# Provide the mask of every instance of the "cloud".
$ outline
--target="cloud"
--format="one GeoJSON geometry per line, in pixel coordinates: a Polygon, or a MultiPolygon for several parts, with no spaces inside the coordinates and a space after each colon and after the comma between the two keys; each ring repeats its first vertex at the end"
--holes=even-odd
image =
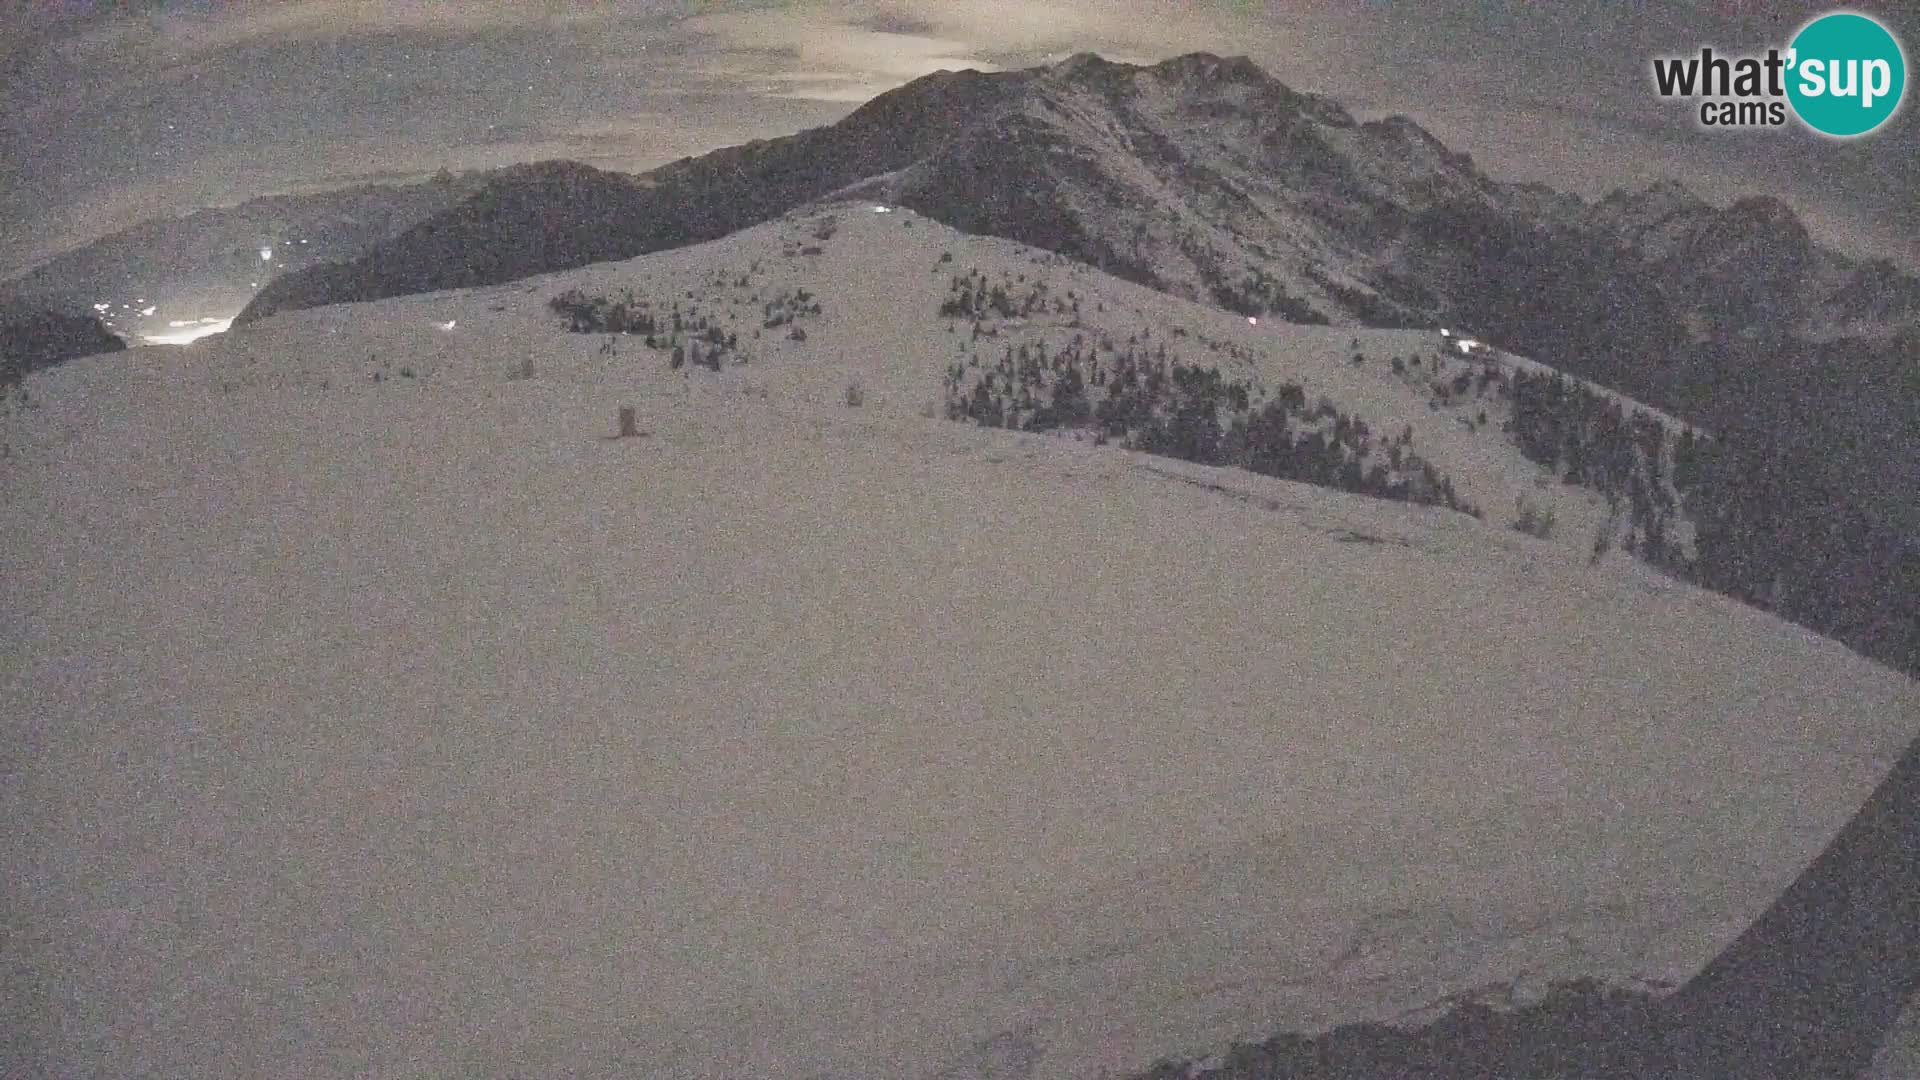
{"type": "Polygon", "coordinates": [[[687,29],[706,38],[711,50],[699,70],[708,75],[760,87],[767,95],[858,103],[933,71],[968,67],[991,68],[996,66],[974,55],[974,47],[963,39],[904,32],[905,26],[928,27],[927,20],[890,16],[891,30],[868,29],[869,17],[838,15],[815,8],[797,6],[778,10],[713,14],[696,17],[686,24],[687,29]]]}
{"type": "Polygon", "coordinates": [[[912,36],[925,35],[934,29],[932,24],[922,19],[896,11],[884,11],[869,17],[855,20],[851,25],[881,33],[908,35],[912,36]]]}
{"type": "Polygon", "coordinates": [[[702,37],[705,75],[734,80],[768,97],[857,104],[934,71],[970,68],[989,71],[1056,61],[1089,49],[1115,60],[1149,62],[1188,51],[1247,52],[1249,17],[1227,4],[1197,4],[1175,0],[1075,0],[860,0],[850,3],[803,2],[779,7],[717,12],[694,17],[683,26],[702,37]]]}
{"type": "Polygon", "coordinates": [[[603,17],[596,7],[568,3],[504,4],[489,0],[244,0],[203,11],[162,8],[107,22],[59,41],[56,47],[68,60],[82,64],[141,55],[180,60],[262,40],[313,40],[386,33],[455,35],[529,25],[562,25],[603,17]]]}
{"type": "Polygon", "coordinates": [[[1703,191],[1796,194],[1825,221],[1883,215],[1886,231],[1913,235],[1916,202],[1905,156],[1919,111],[1870,145],[1837,148],[1792,136],[1707,137],[1647,90],[1644,58],[1663,48],[1755,44],[1790,31],[1765,20],[1730,20],[1677,4],[1626,5],[1603,25],[1555,5],[1462,5],[1426,0],[1357,4],[1347,0],[847,0],[540,0],[217,0],[117,5],[25,0],[41,17],[0,35],[14,59],[0,74],[0,245],[42,249],[53,232],[75,244],[131,213],[183,210],[371,171],[406,175],[563,155],[630,169],[832,121],[876,95],[940,69],[1032,67],[1090,49],[1110,59],[1146,64],[1192,50],[1248,55],[1290,87],[1332,94],[1362,113],[1408,112],[1498,176],[1539,179],[1583,191],[1673,173],[1703,191]]]}

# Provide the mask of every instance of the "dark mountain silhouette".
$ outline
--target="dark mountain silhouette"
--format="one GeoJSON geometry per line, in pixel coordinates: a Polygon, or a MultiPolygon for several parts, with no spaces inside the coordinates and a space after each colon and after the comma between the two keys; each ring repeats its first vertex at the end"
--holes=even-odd
{"type": "Polygon", "coordinates": [[[985,74],[970,71],[933,76],[870,102],[834,125],[771,141],[758,141],[675,162],[635,178],[565,160],[503,169],[461,205],[421,223],[349,262],[318,266],[272,280],[236,319],[242,325],[278,311],[500,282],[719,238],[874,175],[903,167],[976,120],[1032,77],[1027,73],[985,74]]]}
{"type": "Polygon", "coordinates": [[[1146,68],[1113,63],[1083,53],[1055,67],[1008,73],[941,72],[880,96],[834,125],[678,162],[633,179],[558,161],[508,171],[467,202],[341,266],[312,269],[276,280],[240,316],[243,323],[280,310],[501,281],[711,239],[830,195],[863,195],[900,203],[946,223],[1050,248],[1155,287],[1239,309],[1311,320],[1428,319],[1436,309],[1431,297],[1396,269],[1391,244],[1413,213],[1449,199],[1495,200],[1502,189],[1403,117],[1362,125],[1331,99],[1291,91],[1248,61],[1195,53],[1146,68]]]}
{"type": "Polygon", "coordinates": [[[12,386],[27,373],[85,356],[125,350],[125,341],[107,330],[99,319],[89,316],[70,315],[48,310],[0,310],[0,389],[12,386]]]}
{"type": "Polygon", "coordinates": [[[481,173],[443,174],[433,180],[404,185],[364,185],[316,194],[262,197],[234,206],[145,222],[57,256],[0,285],[0,307],[41,307],[65,311],[96,310],[114,330],[132,334],[166,331],[169,320],[236,313],[269,275],[351,257],[419,222],[451,208],[479,188],[481,173]],[[261,248],[271,250],[271,261],[261,260],[261,248]],[[152,317],[140,314],[149,305],[157,309],[152,317]]]}
{"type": "Polygon", "coordinates": [[[964,230],[999,235],[1060,252],[1145,284],[1252,314],[1375,325],[1461,321],[1499,305],[1483,296],[1481,274],[1494,263],[1536,270],[1552,255],[1566,270],[1533,285],[1533,308],[1573,311],[1583,341],[1599,322],[1652,313],[1650,336],[1698,339],[1759,329],[1823,341],[1848,333],[1883,339],[1920,319],[1920,282],[1887,264],[1860,264],[1813,244],[1803,224],[1778,200],[1757,197],[1716,209],[1671,182],[1589,203],[1533,185],[1498,184],[1404,116],[1362,123],[1331,99],[1293,91],[1247,60],[1196,53],[1147,67],[1115,63],[1084,53],[1051,67],[1004,73],[938,72],[876,98],[834,125],[680,161],[634,178],[558,161],[498,173],[470,199],[341,265],[310,268],[275,280],[240,316],[243,323],[282,310],[503,281],[712,239],[833,194],[887,199],[964,230]]]}

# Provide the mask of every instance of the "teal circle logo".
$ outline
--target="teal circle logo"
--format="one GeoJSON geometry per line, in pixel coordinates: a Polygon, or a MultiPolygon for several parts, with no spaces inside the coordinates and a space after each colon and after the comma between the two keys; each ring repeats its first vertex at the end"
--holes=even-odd
{"type": "Polygon", "coordinates": [[[1845,138],[1865,134],[1883,125],[1897,110],[1904,96],[1906,67],[1903,49],[1890,31],[1870,17],[1848,12],[1823,15],[1804,26],[1790,45],[1787,95],[1795,112],[1807,125],[1826,135],[1845,138]]]}

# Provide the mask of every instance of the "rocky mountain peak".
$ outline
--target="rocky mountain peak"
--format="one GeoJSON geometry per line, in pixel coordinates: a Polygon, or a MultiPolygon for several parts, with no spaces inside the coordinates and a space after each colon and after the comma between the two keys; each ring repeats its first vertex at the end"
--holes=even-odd
{"type": "Polygon", "coordinates": [[[1118,69],[1121,65],[1108,61],[1093,51],[1082,51],[1073,54],[1066,59],[1055,64],[1052,69],[1053,73],[1061,77],[1072,78],[1118,69]]]}
{"type": "Polygon", "coordinates": [[[1147,69],[1150,73],[1164,80],[1186,83],[1199,82],[1229,82],[1259,85],[1271,82],[1271,77],[1248,57],[1242,55],[1225,58],[1208,52],[1193,52],[1165,60],[1147,69]]]}
{"type": "Polygon", "coordinates": [[[1663,178],[1639,190],[1616,188],[1596,204],[1596,209],[1616,218],[1636,221],[1649,224],[1678,213],[1708,209],[1710,205],[1679,181],[1663,178]]]}
{"type": "Polygon", "coordinates": [[[1777,234],[1804,235],[1806,231],[1804,225],[1790,206],[1778,198],[1763,195],[1745,197],[1737,200],[1727,208],[1726,215],[1746,225],[1777,234]]]}
{"type": "Polygon", "coordinates": [[[1662,178],[1653,182],[1638,195],[1642,201],[1680,205],[1703,202],[1693,191],[1680,181],[1670,178],[1662,178]]]}

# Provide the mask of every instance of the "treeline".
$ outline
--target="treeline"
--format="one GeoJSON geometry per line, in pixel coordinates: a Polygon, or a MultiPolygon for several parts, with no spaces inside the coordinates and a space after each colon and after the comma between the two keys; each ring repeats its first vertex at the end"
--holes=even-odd
{"type": "MultiPolygon", "coordinates": [[[[682,334],[687,329],[686,321],[675,304],[670,323],[664,323],[652,312],[650,303],[627,290],[617,298],[605,296],[587,296],[577,289],[569,289],[549,300],[549,308],[556,313],[567,317],[569,332],[580,333],[631,334],[656,337],[668,326],[671,334],[682,334]]],[[[656,343],[649,341],[649,348],[656,343]]]]}
{"type": "Polygon", "coordinates": [[[1920,517],[1913,498],[1914,447],[1920,444],[1920,336],[1910,333],[1890,342],[1840,341],[1816,345],[1779,339],[1702,350],[1700,364],[1716,373],[1703,415],[1723,436],[1701,463],[1699,490],[1687,499],[1705,537],[1701,583],[1755,603],[1920,678],[1920,517]]]}
{"type": "Polygon", "coordinates": [[[1366,424],[1323,399],[1309,406],[1304,389],[1290,382],[1261,402],[1247,381],[1226,379],[1217,369],[1183,363],[1160,345],[1150,354],[1134,343],[1103,358],[1099,349],[1078,335],[1050,354],[1042,341],[1007,347],[996,364],[983,365],[977,356],[950,366],[945,379],[947,417],[987,426],[1029,431],[1088,430],[1100,441],[1207,465],[1231,466],[1266,475],[1389,499],[1439,506],[1480,517],[1481,511],[1458,495],[1450,479],[1411,450],[1411,429],[1391,439],[1379,439],[1366,424]]]}
{"type": "Polygon", "coordinates": [[[1190,230],[1181,236],[1179,244],[1181,250],[1192,262],[1209,297],[1219,306],[1244,316],[1264,316],[1273,314],[1293,323],[1327,325],[1330,320],[1303,300],[1288,293],[1282,284],[1259,266],[1247,266],[1237,280],[1230,276],[1219,253],[1190,230]]]}
{"type": "Polygon", "coordinates": [[[1827,477],[1817,449],[1740,435],[1700,443],[1695,464],[1680,481],[1689,514],[1695,523],[1697,556],[1686,575],[1697,584],[1767,609],[1915,677],[1920,677],[1920,543],[1868,514],[1848,487],[1827,477]]]}
{"type": "MultiPolygon", "coordinates": [[[[675,371],[689,364],[718,372],[725,358],[738,348],[737,334],[726,330],[694,305],[683,311],[676,301],[666,313],[656,313],[649,302],[626,290],[617,298],[603,296],[589,297],[571,288],[549,300],[550,309],[568,318],[568,330],[577,333],[598,333],[640,337],[646,348],[668,352],[670,365],[675,371]]],[[[602,355],[616,355],[611,338],[602,348],[602,355]]]]}
{"type": "Polygon", "coordinates": [[[1688,515],[1696,522],[1696,565],[1683,571],[1698,583],[1763,607],[1920,678],[1920,578],[1916,577],[1910,458],[1920,419],[1920,335],[1907,331],[1892,340],[1798,340],[1782,322],[1787,308],[1747,289],[1696,310],[1711,324],[1703,341],[1635,254],[1592,232],[1523,227],[1474,208],[1450,205],[1416,217],[1412,231],[1431,254],[1414,260],[1423,271],[1475,281],[1449,314],[1510,348],[1699,422],[1720,434],[1697,458],[1695,471],[1679,480],[1688,515]]]}
{"type": "MultiPolygon", "coordinates": [[[[741,349],[738,332],[727,329],[721,320],[702,311],[695,303],[683,307],[676,300],[666,311],[657,311],[651,301],[625,289],[617,296],[589,296],[574,288],[550,298],[548,307],[565,318],[570,332],[610,335],[609,342],[602,347],[602,355],[615,355],[614,337],[638,336],[646,348],[668,353],[670,367],[676,370],[689,365],[719,371],[725,362],[746,364],[750,357],[741,349]]],[[[808,336],[799,321],[822,314],[820,300],[805,288],[783,292],[762,305],[762,329],[785,328],[785,337],[798,342],[808,336]]],[[[751,335],[759,338],[761,330],[755,329],[751,335]]]]}
{"type": "Polygon", "coordinates": [[[1049,295],[1049,286],[1043,281],[1027,282],[1023,274],[1019,278],[990,283],[985,273],[971,269],[966,275],[955,275],[950,278],[949,293],[939,309],[940,316],[948,318],[1026,317],[1037,313],[1062,315],[1079,314],[1079,300],[1070,289],[1064,297],[1049,295]]]}
{"type": "Polygon", "coordinates": [[[1700,440],[1690,427],[1683,431],[1669,455],[1667,426],[1655,416],[1637,409],[1629,415],[1619,402],[1559,373],[1515,371],[1508,377],[1512,408],[1508,432],[1524,456],[1558,473],[1565,483],[1586,486],[1605,495],[1616,512],[1624,509],[1628,530],[1622,546],[1646,561],[1661,566],[1678,565],[1684,558],[1673,539],[1680,510],[1668,473],[1677,485],[1680,473],[1697,476],[1700,440]]]}
{"type": "Polygon", "coordinates": [[[1303,324],[1328,325],[1331,321],[1305,301],[1288,293],[1281,284],[1262,269],[1252,267],[1236,282],[1225,277],[1218,266],[1217,260],[1209,258],[1197,263],[1202,279],[1212,300],[1223,308],[1245,316],[1276,315],[1288,322],[1303,324]]]}
{"type": "Polygon", "coordinates": [[[1564,471],[1565,479],[1595,488],[1629,509],[1626,549],[1692,583],[1770,611],[1890,666],[1920,677],[1920,544],[1867,512],[1843,473],[1835,472],[1823,445],[1789,440],[1773,428],[1727,430],[1710,439],[1685,428],[1665,456],[1660,452],[1666,436],[1658,419],[1642,414],[1624,418],[1618,404],[1560,375],[1515,373],[1510,433],[1523,453],[1536,462],[1564,471]],[[1693,550],[1690,558],[1673,543],[1673,525],[1683,513],[1693,526],[1693,550]],[[1664,477],[1680,495],[1677,506],[1664,477]]]}

